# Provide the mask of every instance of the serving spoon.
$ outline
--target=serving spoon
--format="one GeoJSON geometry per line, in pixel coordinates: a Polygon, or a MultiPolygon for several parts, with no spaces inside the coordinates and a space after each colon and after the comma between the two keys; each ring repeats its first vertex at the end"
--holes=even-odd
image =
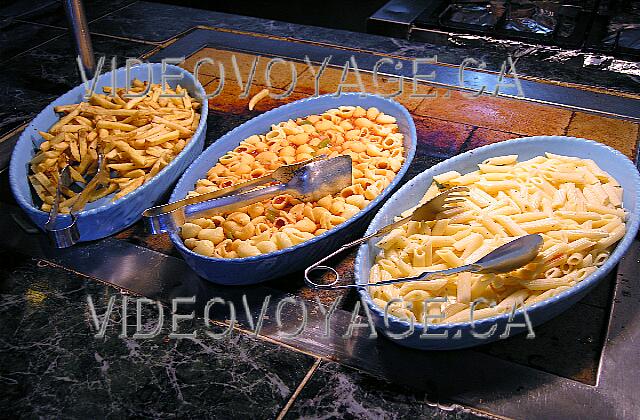
{"type": "Polygon", "coordinates": [[[478,260],[477,262],[449,269],[424,273],[418,276],[385,280],[375,283],[356,284],[336,285],[340,278],[334,270],[334,278],[332,282],[323,284],[314,282],[310,280],[305,271],[305,279],[307,284],[313,288],[318,289],[331,289],[362,288],[370,286],[379,286],[406,282],[421,281],[429,280],[438,277],[448,276],[466,271],[481,274],[499,274],[511,272],[529,263],[535,259],[539,252],[543,244],[543,238],[538,234],[532,234],[523,236],[499,247],[478,260]]]}

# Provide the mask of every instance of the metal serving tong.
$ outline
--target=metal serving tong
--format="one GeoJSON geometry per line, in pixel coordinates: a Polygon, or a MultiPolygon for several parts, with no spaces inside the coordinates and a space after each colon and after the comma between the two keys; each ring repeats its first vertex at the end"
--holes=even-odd
{"type": "Polygon", "coordinates": [[[173,231],[177,230],[187,220],[183,220],[181,208],[185,206],[249,191],[263,185],[267,185],[273,182],[286,183],[291,180],[295,172],[304,166],[315,161],[326,159],[327,155],[320,155],[302,162],[281,166],[269,174],[261,177],[204,194],[170,203],[149,208],[143,212],[143,215],[147,229],[151,234],[156,234],[173,231]]]}
{"type": "Polygon", "coordinates": [[[333,286],[340,280],[340,276],[334,268],[321,264],[329,259],[351,248],[361,244],[373,238],[381,236],[389,233],[393,230],[411,221],[416,221],[418,222],[435,220],[441,212],[447,210],[449,215],[453,215],[462,211],[461,207],[454,204],[464,201],[469,189],[466,187],[455,187],[441,193],[427,202],[416,208],[412,214],[393,223],[387,225],[375,232],[369,235],[346,244],[331,254],[313,264],[306,269],[304,274],[307,285],[313,288],[341,288],[354,286],[356,285],[344,286],[333,286]],[[318,284],[310,279],[310,272],[321,270],[332,272],[334,279],[331,283],[323,284],[318,284]]]}
{"type": "Polygon", "coordinates": [[[56,193],[52,207],[49,213],[49,217],[44,227],[52,242],[56,248],[66,248],[76,244],[80,237],[80,235],[77,225],[77,213],[82,210],[89,200],[91,195],[99,185],[104,185],[110,177],[110,173],[107,167],[107,160],[103,153],[100,149],[98,152],[98,159],[97,172],[78,195],[70,210],[71,223],[64,227],[58,228],[57,218],[59,214],[59,207],[61,200],[63,190],[69,189],[73,182],[70,173],[70,166],[66,165],[59,173],[58,182],[56,193]]]}
{"type": "Polygon", "coordinates": [[[153,234],[177,231],[186,221],[232,211],[245,206],[282,194],[289,194],[303,201],[315,201],[327,195],[334,194],[351,185],[352,181],[352,162],[350,156],[346,155],[327,159],[325,155],[303,162],[282,166],[269,175],[250,181],[209,193],[146,209],[143,213],[148,230],[153,234]],[[279,183],[263,188],[255,188],[273,182],[279,183]]]}
{"type": "Polygon", "coordinates": [[[474,263],[444,270],[424,273],[418,276],[386,280],[380,281],[376,283],[356,284],[336,285],[339,278],[336,272],[336,278],[333,282],[325,284],[318,284],[309,280],[305,271],[305,279],[308,284],[317,289],[331,289],[362,288],[370,286],[380,286],[398,283],[430,280],[466,271],[483,274],[495,274],[508,273],[524,266],[534,260],[538,254],[543,244],[543,238],[538,234],[532,234],[523,236],[499,247],[474,263]]]}

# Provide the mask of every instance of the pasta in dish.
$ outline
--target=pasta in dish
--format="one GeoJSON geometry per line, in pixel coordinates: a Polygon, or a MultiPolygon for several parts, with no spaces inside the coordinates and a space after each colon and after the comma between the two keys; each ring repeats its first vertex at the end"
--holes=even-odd
{"type": "MultiPolygon", "coordinates": [[[[30,163],[31,174],[28,178],[35,192],[42,202],[41,209],[50,213],[57,193],[59,173],[67,166],[71,178],[76,185],[85,188],[97,171],[99,151],[103,151],[110,170],[114,176],[109,178],[105,186],[98,188],[89,195],[88,202],[93,202],[113,194],[113,201],[122,198],[148,182],[180,154],[191,140],[200,123],[201,104],[178,84],[174,91],[171,87],[134,79],[130,87],[122,88],[102,87],[104,94],[93,93],[89,99],[76,104],[54,106],[54,112],[64,114],[47,132],[38,131],[43,140],[30,163]]],[[[69,213],[76,207],[75,211],[81,210],[86,203],[77,201],[81,194],[70,188],[61,188],[60,213],[69,213]]]]}
{"type": "MultiPolygon", "coordinates": [[[[478,165],[479,170],[463,175],[454,171],[435,176],[434,182],[420,202],[425,203],[444,189],[457,186],[467,186],[471,190],[456,215],[441,214],[437,221],[411,222],[391,232],[376,244],[381,250],[370,272],[370,283],[455,267],[475,262],[496,248],[518,237],[529,234],[540,234],[544,240],[542,250],[533,262],[511,273],[496,275],[465,272],[439,279],[369,287],[374,302],[380,307],[401,318],[425,322],[427,315],[437,323],[468,322],[473,307],[473,320],[489,317],[512,310],[515,304],[529,305],[549,298],[573,286],[587,277],[606,261],[614,245],[624,236],[626,213],[622,206],[622,189],[617,181],[590,160],[549,154],[518,163],[518,155],[494,157],[478,165]],[[437,297],[444,298],[445,302],[424,302],[437,297]],[[473,306],[475,300],[483,303],[473,306]]],[[[408,216],[415,209],[409,209],[401,217],[408,216]]]]}
{"type": "Polygon", "coordinates": [[[283,165],[307,160],[321,154],[333,157],[340,155],[350,155],[353,163],[353,183],[338,194],[326,196],[315,202],[303,202],[288,195],[282,195],[251,205],[232,213],[197,219],[183,225],[180,234],[186,246],[193,251],[206,256],[226,258],[240,258],[269,253],[295,245],[328,231],[361,211],[389,185],[399,171],[404,161],[403,135],[399,132],[395,117],[383,113],[374,107],[367,109],[351,106],[342,106],[323,113],[286,121],[273,125],[270,131],[262,135],[254,135],[242,141],[238,147],[224,155],[208,172],[206,178],[198,180],[189,197],[207,193],[266,175],[283,165]]]}

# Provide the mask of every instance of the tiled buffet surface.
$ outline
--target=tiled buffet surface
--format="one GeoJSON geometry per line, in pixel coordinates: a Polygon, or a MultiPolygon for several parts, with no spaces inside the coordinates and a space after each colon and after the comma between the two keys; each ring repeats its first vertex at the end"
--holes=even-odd
{"type": "MultiPolygon", "coordinates": [[[[636,154],[639,136],[638,125],[628,121],[578,112],[567,109],[520,100],[495,97],[470,98],[467,93],[419,84],[416,91],[430,97],[412,97],[411,80],[405,80],[403,93],[393,98],[405,106],[413,115],[418,135],[417,154],[405,180],[445,159],[483,145],[529,135],[573,135],[602,141],[631,157],[636,154]]],[[[205,48],[189,56],[180,66],[192,71],[197,61],[205,58],[214,59],[215,65],[203,64],[199,70],[199,78],[207,93],[220,92],[209,100],[210,116],[207,139],[207,145],[234,127],[258,114],[286,103],[314,95],[316,90],[314,77],[305,63],[293,60],[273,66],[270,73],[271,92],[277,95],[289,89],[295,75],[296,79],[292,93],[285,98],[268,97],[258,103],[253,111],[248,110],[248,99],[266,87],[265,70],[270,57],[212,48],[205,48]],[[255,76],[247,94],[241,97],[255,61],[255,76]],[[225,76],[222,89],[219,67],[217,63],[223,63],[225,76]],[[231,57],[235,57],[241,80],[239,85],[231,57]]],[[[534,343],[521,336],[482,347],[481,351],[509,360],[590,384],[595,384],[601,347],[607,320],[612,282],[606,281],[575,308],[541,327],[534,343]]],[[[177,255],[166,237],[149,237],[139,226],[121,233],[118,237],[171,255],[177,255]]],[[[309,300],[315,298],[315,294],[303,285],[300,272],[272,281],[269,285],[309,300]]],[[[362,84],[368,93],[389,94],[397,90],[398,81],[380,76],[376,85],[370,73],[360,72],[362,84]]],[[[343,77],[343,68],[327,67],[319,79],[318,94],[335,93],[343,77]]],[[[338,296],[343,296],[343,307],[350,311],[356,296],[348,293],[324,293],[320,299],[327,301],[338,296]]],[[[339,262],[338,269],[347,279],[352,275],[354,253],[339,262]]],[[[357,79],[351,70],[343,80],[343,84],[356,84],[357,79]]],[[[358,86],[342,89],[348,91],[360,90],[358,86]]]]}
{"type": "MultiPolygon", "coordinates": [[[[0,417],[33,416],[95,417],[152,416],[163,417],[176,416],[269,418],[276,417],[370,418],[374,417],[469,418],[485,415],[455,406],[434,406],[432,397],[290,347],[238,331],[225,340],[166,340],[166,333],[158,339],[139,341],[118,338],[117,326],[109,328],[106,340],[96,340],[86,301],[88,294],[104,307],[111,296],[121,297],[117,290],[80,275],[4,249],[0,255],[0,403],[0,417]]],[[[396,97],[414,114],[419,138],[418,152],[409,177],[449,157],[483,145],[525,135],[554,134],[579,136],[603,141],[631,157],[637,152],[638,124],[543,105],[500,98],[467,99],[454,90],[448,97],[439,89],[437,98],[396,97]]],[[[74,63],[71,39],[63,27],[58,2],[42,2],[45,6],[4,28],[19,33],[30,28],[33,37],[11,38],[12,42],[2,44],[3,77],[0,81],[0,127],[3,132],[28,120],[51,100],[80,82],[74,63]]],[[[538,337],[533,343],[520,336],[479,349],[492,355],[587,383],[594,384],[610,299],[611,283],[607,281],[570,311],[537,329],[538,337]]],[[[118,57],[120,65],[126,57],[138,57],[155,48],[165,37],[207,22],[193,14],[193,23],[165,18],[154,26],[137,24],[140,1],[130,10],[109,12],[129,2],[107,5],[97,0],[90,13],[95,53],[118,57]]],[[[253,116],[286,102],[313,94],[313,78],[304,64],[295,64],[299,82],[289,100],[264,99],[252,113],[247,110],[248,99],[238,100],[239,88],[228,71],[225,90],[210,102],[207,144],[253,116]]],[[[117,237],[171,255],[176,255],[165,237],[150,238],[138,224],[117,237]]],[[[271,282],[269,286],[312,300],[314,294],[303,287],[299,273],[271,282]]],[[[335,91],[342,71],[329,68],[321,80],[321,93],[335,91]]],[[[206,49],[184,62],[186,69],[202,56],[228,60],[230,51],[206,49]]],[[[201,77],[207,91],[214,91],[219,81],[216,70],[204,66],[201,77]]],[[[388,93],[395,89],[388,79],[377,86],[363,73],[366,90],[388,93]]],[[[275,67],[272,73],[273,85],[282,91],[289,84],[288,74],[275,67]]],[[[254,56],[236,53],[244,76],[254,56]]],[[[352,254],[339,263],[339,270],[349,276],[353,262],[352,254]]],[[[11,204],[3,172],[1,202],[11,204]]],[[[266,22],[260,31],[277,32],[277,23],[266,22]]],[[[342,304],[350,309],[355,297],[347,294],[342,304]]],[[[258,92],[265,82],[259,78],[250,93],[258,92]]],[[[118,321],[118,305],[113,320],[118,321]]],[[[421,93],[435,92],[426,87],[421,93]]],[[[256,22],[247,20],[247,28],[256,22]]]]}
{"type": "MultiPolygon", "coordinates": [[[[403,94],[393,97],[411,112],[420,128],[425,128],[432,133],[429,141],[438,139],[436,145],[447,149],[450,154],[510,138],[539,135],[566,135],[597,140],[616,148],[631,158],[635,158],[639,136],[638,123],[520,100],[483,95],[475,98],[467,92],[429,87],[421,84],[415,91],[428,97],[416,97],[412,95],[412,80],[403,81],[403,94]]],[[[193,70],[195,63],[204,58],[210,58],[225,65],[224,86],[219,95],[210,100],[211,109],[226,113],[251,115],[247,109],[248,99],[238,99],[242,93],[235,75],[231,57],[235,55],[243,85],[247,81],[251,67],[257,57],[255,75],[249,97],[266,87],[265,70],[271,57],[254,55],[211,48],[204,48],[187,59],[182,66],[189,70],[193,70]]],[[[291,95],[283,99],[268,99],[258,103],[256,110],[262,112],[292,101],[315,94],[315,77],[305,62],[290,61],[274,65],[270,71],[270,78],[273,94],[278,95],[288,89],[293,80],[292,73],[296,75],[295,86],[291,95]]],[[[389,95],[398,90],[398,80],[379,77],[376,84],[372,75],[366,72],[359,72],[366,92],[389,95]]],[[[343,74],[343,68],[327,67],[319,79],[319,94],[336,93],[343,74]]],[[[218,65],[204,64],[198,70],[207,94],[216,91],[221,83],[218,65]]],[[[359,83],[351,68],[342,84],[359,83]]],[[[359,87],[345,87],[342,91],[359,91],[359,87]]],[[[319,66],[315,65],[313,70],[318,71],[319,66]]]]}

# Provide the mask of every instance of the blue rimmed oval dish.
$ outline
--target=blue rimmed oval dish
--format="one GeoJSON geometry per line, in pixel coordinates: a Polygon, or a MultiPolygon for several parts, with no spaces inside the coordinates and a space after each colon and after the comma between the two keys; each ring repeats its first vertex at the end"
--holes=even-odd
{"type": "Polygon", "coordinates": [[[197,180],[206,176],[207,171],[227,152],[238,146],[241,141],[255,134],[262,134],[268,132],[272,124],[325,111],[340,106],[360,106],[364,108],[375,107],[381,111],[396,118],[399,130],[404,136],[404,162],[398,173],[389,186],[364,209],[346,221],[326,232],[300,244],[271,253],[251,257],[230,259],[207,257],[193,252],[186,247],[177,233],[170,234],[171,240],[193,270],[203,277],[215,283],[230,285],[245,285],[258,283],[296,271],[303,269],[323,256],[333,251],[363,230],[370,219],[372,212],[396,187],[408,169],[415,154],[416,144],[416,131],[412,117],[404,107],[398,103],[375,95],[350,93],[339,96],[327,95],[309,98],[284,105],[260,115],[234,129],[213,143],[187,170],[178,183],[170,199],[174,201],[185,198],[188,192],[194,189],[197,180]]]}
{"type": "MultiPolygon", "coordinates": [[[[200,122],[192,138],[179,155],[154,177],[140,187],[123,197],[112,202],[112,195],[88,204],[78,215],[77,223],[80,234],[80,241],[88,241],[107,237],[131,225],[141,218],[141,214],[145,209],[154,205],[185,170],[203,150],[207,124],[208,104],[205,99],[205,92],[201,84],[188,72],[176,66],[167,65],[163,73],[169,77],[165,80],[174,88],[178,83],[194,97],[202,101],[200,122]]],[[[54,101],[35,117],[22,133],[13,151],[10,166],[10,185],[17,202],[35,224],[42,229],[48,218],[48,213],[41,210],[35,203],[28,179],[29,171],[29,163],[36,152],[35,148],[44,141],[37,131],[46,131],[61,118],[53,109],[57,106],[78,103],[84,100],[85,84],[71,90],[54,101]]],[[[150,63],[130,68],[129,80],[137,79],[161,84],[163,72],[162,64],[150,63]]],[[[99,76],[94,91],[102,92],[102,86],[112,86],[113,71],[99,76]]],[[[116,87],[125,87],[127,82],[126,67],[115,70],[116,87]]],[[[70,224],[70,215],[60,215],[61,223],[70,224]]]]}
{"type": "MultiPolygon", "coordinates": [[[[410,180],[385,203],[369,225],[366,234],[371,233],[393,221],[394,217],[417,204],[431,184],[433,176],[450,171],[457,171],[463,174],[477,170],[477,165],[490,157],[518,154],[521,161],[529,159],[547,152],[593,160],[605,171],[615,178],[623,188],[623,205],[629,214],[626,224],[626,234],[617,245],[607,261],[592,274],[574,286],[546,300],[529,306],[526,311],[532,326],[538,325],[558,315],[580,300],[600,282],[616,265],[631,245],[638,231],[640,224],[640,175],[635,165],[626,157],[615,149],[594,141],[563,136],[537,136],[506,141],[482,147],[465,153],[440,163],[410,180]]],[[[402,345],[414,348],[440,350],[470,347],[495,341],[504,332],[510,313],[475,321],[474,326],[470,322],[430,325],[426,331],[423,324],[415,323],[413,332],[406,337],[398,338],[409,330],[409,323],[389,314],[385,326],[384,311],[375,304],[365,288],[359,290],[361,298],[367,303],[377,329],[382,333],[402,345]],[[487,338],[480,338],[479,334],[488,332],[495,324],[496,332],[487,338]],[[437,334],[447,334],[447,338],[437,338],[437,334]]],[[[358,284],[368,283],[370,270],[379,251],[372,240],[358,249],[355,266],[355,279],[358,284]]],[[[522,309],[517,311],[512,323],[525,323],[522,309]]],[[[512,333],[527,330],[513,328],[512,333]]]]}

